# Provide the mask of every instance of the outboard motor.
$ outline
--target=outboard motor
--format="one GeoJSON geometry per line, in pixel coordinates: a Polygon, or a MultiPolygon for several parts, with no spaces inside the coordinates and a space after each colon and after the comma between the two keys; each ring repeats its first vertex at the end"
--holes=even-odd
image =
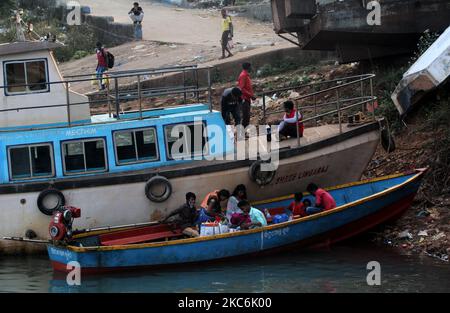
{"type": "Polygon", "coordinates": [[[81,209],[76,207],[68,206],[62,206],[58,208],[52,216],[51,221],[49,227],[49,232],[51,237],[53,241],[62,241],[67,242],[71,240],[72,236],[72,224],[74,219],[81,217],[81,209]]]}

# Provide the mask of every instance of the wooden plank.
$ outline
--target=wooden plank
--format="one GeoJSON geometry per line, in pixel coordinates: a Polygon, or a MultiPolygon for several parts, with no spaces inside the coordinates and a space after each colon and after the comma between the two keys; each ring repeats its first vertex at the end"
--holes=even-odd
{"type": "Polygon", "coordinates": [[[143,235],[138,235],[129,237],[114,239],[100,242],[103,246],[121,245],[139,243],[161,239],[168,238],[177,237],[181,235],[182,234],[181,230],[174,231],[176,232],[168,231],[164,232],[147,234],[143,235]]]}

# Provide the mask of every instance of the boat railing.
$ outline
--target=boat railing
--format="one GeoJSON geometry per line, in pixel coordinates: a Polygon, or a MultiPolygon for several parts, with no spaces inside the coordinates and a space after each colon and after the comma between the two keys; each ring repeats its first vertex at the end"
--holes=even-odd
{"type": "MultiPolygon", "coordinates": [[[[371,119],[375,120],[375,103],[377,99],[373,91],[373,80],[376,74],[364,74],[338,78],[330,80],[315,82],[264,91],[257,96],[262,96],[262,123],[266,124],[268,115],[284,113],[284,110],[270,110],[267,105],[267,100],[268,96],[280,94],[287,92],[297,92],[298,96],[288,98],[294,102],[297,113],[301,108],[302,119],[297,121],[297,145],[300,146],[299,123],[313,122],[317,126],[320,119],[329,116],[337,116],[339,127],[339,133],[343,133],[343,122],[344,112],[357,109],[364,113],[369,109],[371,112],[371,119]],[[311,112],[309,117],[307,112],[311,112]]],[[[272,101],[274,97],[269,98],[272,101]]]]}
{"type": "MultiPolygon", "coordinates": [[[[206,98],[203,103],[208,104],[210,113],[213,109],[212,102],[212,94],[211,67],[205,66],[189,65],[191,66],[177,66],[161,68],[105,72],[101,78],[101,83],[105,82],[107,88],[88,94],[88,101],[71,101],[72,87],[78,84],[90,85],[94,82],[100,82],[100,77],[93,73],[79,75],[65,76],[63,80],[57,81],[22,84],[17,84],[6,86],[0,86],[0,90],[8,91],[8,88],[33,88],[37,85],[45,85],[50,90],[50,86],[63,85],[66,93],[65,99],[59,103],[44,105],[15,108],[0,109],[0,113],[26,110],[47,109],[66,107],[66,124],[61,127],[86,125],[91,123],[73,122],[71,118],[71,111],[73,107],[88,104],[91,110],[106,103],[107,111],[108,115],[117,119],[141,119],[148,118],[144,115],[145,111],[178,107],[187,105],[189,99],[195,99],[195,103],[200,103],[201,98],[206,98]],[[181,104],[177,105],[166,105],[162,107],[148,108],[148,104],[144,109],[143,100],[158,97],[167,97],[169,96],[179,97],[181,104]],[[170,75],[174,75],[172,82],[162,87],[152,87],[153,78],[160,76],[168,77],[170,82],[170,75]],[[124,104],[130,101],[136,101],[135,110],[124,110],[124,104]],[[139,112],[138,117],[125,117],[124,113],[139,112]],[[125,81],[124,85],[119,83],[125,81]]],[[[45,125],[41,127],[35,126],[31,128],[20,128],[21,130],[49,128],[54,128],[45,125]]],[[[104,121],[108,123],[113,121],[104,121]]]]}

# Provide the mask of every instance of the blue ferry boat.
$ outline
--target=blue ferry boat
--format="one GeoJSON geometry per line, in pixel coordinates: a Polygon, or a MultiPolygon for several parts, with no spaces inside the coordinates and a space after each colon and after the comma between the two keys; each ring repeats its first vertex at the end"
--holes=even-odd
{"type": "MultiPolygon", "coordinates": [[[[184,202],[185,193],[192,190],[200,199],[213,190],[225,188],[232,190],[239,183],[246,184],[252,202],[303,190],[311,180],[325,187],[359,180],[380,141],[380,123],[375,120],[353,128],[340,123],[307,128],[303,138],[283,141],[271,151],[279,160],[277,168],[268,172],[261,171],[261,155],[256,151],[253,158],[246,154],[243,158],[237,156],[237,143],[222,119],[221,111],[213,110],[211,88],[210,69],[195,66],[140,70],[126,72],[110,71],[108,89],[88,98],[73,89],[78,84],[91,84],[91,75],[63,78],[52,52],[59,44],[45,41],[0,44],[0,62],[2,69],[0,76],[0,237],[9,236],[37,239],[48,239],[48,222],[54,211],[62,205],[71,205],[83,208],[83,216],[76,220],[76,227],[85,228],[157,220],[184,202]],[[194,83],[152,88],[151,83],[158,74],[171,78],[191,75],[198,78],[194,83]],[[165,105],[154,108],[145,103],[145,99],[152,99],[158,96],[165,97],[165,105]],[[131,100],[135,104],[134,111],[124,109],[131,100]],[[103,106],[104,111],[97,114],[90,113],[103,106]],[[181,147],[174,153],[174,146],[181,143],[181,147]]],[[[23,241],[8,242],[0,241],[0,253],[19,253],[32,252],[40,249],[23,241]]]]}

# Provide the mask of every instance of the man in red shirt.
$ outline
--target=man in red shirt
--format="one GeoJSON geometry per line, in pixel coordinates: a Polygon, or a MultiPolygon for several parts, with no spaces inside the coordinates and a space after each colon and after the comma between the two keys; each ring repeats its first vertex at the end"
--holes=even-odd
{"type": "Polygon", "coordinates": [[[293,137],[297,138],[297,119],[298,121],[298,133],[299,137],[303,137],[304,127],[303,123],[301,122],[302,118],[302,114],[298,111],[298,115],[293,102],[289,100],[288,100],[289,101],[285,101],[283,105],[285,110],[285,114],[283,118],[283,121],[279,124],[278,128],[278,132],[281,136],[288,137],[293,137]]]}
{"type": "Polygon", "coordinates": [[[101,42],[97,42],[96,45],[96,53],[98,62],[96,68],[97,78],[99,81],[99,86],[101,90],[105,90],[105,85],[103,82],[103,73],[108,69],[107,58],[107,54],[101,42]]]}
{"type": "Polygon", "coordinates": [[[320,188],[315,184],[314,183],[310,183],[307,187],[307,191],[312,195],[315,197],[315,206],[306,208],[306,213],[309,215],[333,209],[336,207],[336,203],[331,194],[324,190],[325,189],[320,188]]]}
{"type": "Polygon", "coordinates": [[[250,121],[251,101],[256,99],[254,93],[250,76],[251,68],[251,64],[247,62],[242,64],[242,71],[239,76],[237,83],[242,92],[242,100],[243,98],[242,107],[242,123],[243,127],[247,127],[249,125],[250,121]]]}

